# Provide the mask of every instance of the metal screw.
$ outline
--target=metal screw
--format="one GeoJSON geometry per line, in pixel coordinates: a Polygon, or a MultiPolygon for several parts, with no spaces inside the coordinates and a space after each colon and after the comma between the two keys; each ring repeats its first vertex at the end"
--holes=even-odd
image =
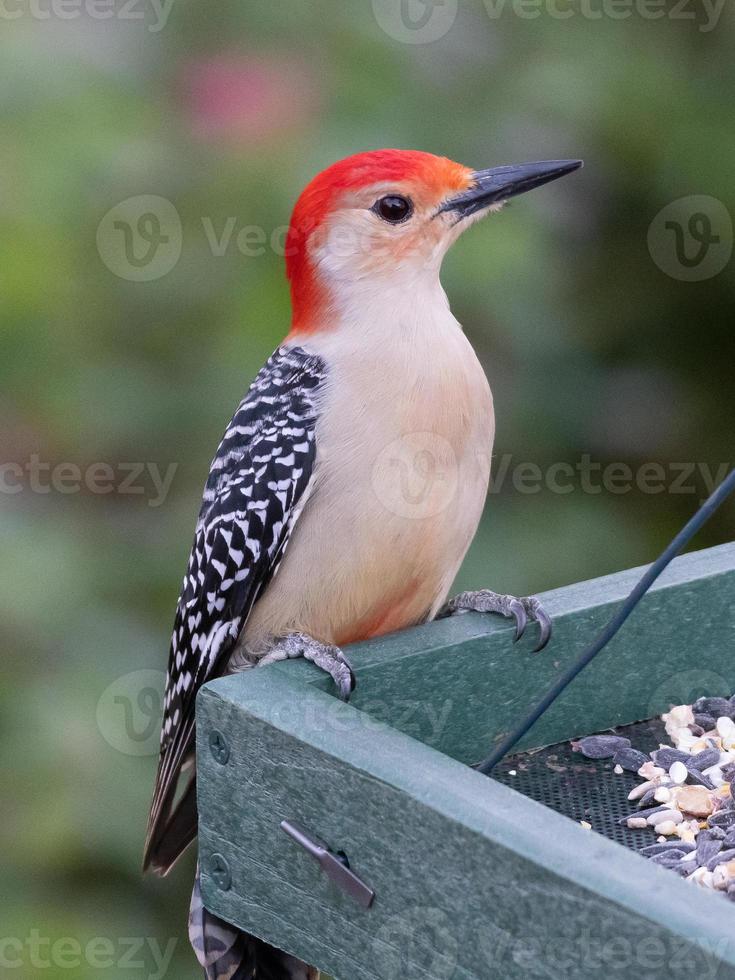
{"type": "Polygon", "coordinates": [[[209,742],[210,749],[215,760],[224,766],[228,762],[230,751],[229,747],[224,737],[221,732],[217,730],[213,730],[210,735],[209,742]]]}
{"type": "Polygon", "coordinates": [[[230,889],[231,885],[231,873],[230,868],[225,858],[220,854],[217,853],[212,856],[210,863],[210,874],[214,882],[221,890],[226,891],[230,889]]]}

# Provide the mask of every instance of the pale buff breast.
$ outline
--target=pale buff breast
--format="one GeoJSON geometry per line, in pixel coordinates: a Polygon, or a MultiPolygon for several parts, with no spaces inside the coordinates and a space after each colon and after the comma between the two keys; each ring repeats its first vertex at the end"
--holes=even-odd
{"type": "Polygon", "coordinates": [[[331,370],[316,430],[317,455],[313,485],[278,572],[249,617],[240,644],[251,654],[263,651],[270,637],[300,630],[323,641],[341,644],[399,629],[432,617],[444,600],[478,525],[487,491],[494,428],[493,407],[488,383],[472,348],[445,306],[441,321],[417,339],[386,334],[383,344],[357,345],[336,333],[302,344],[324,356],[331,370]]]}

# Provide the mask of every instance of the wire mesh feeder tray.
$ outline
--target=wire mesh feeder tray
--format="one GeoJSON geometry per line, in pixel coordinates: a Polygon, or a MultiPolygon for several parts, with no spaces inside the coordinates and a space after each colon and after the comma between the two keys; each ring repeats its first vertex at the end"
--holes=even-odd
{"type": "Polygon", "coordinates": [[[702,697],[692,705],[675,706],[660,719],[624,726],[615,731],[551,747],[503,761],[500,779],[529,797],[633,850],[699,885],[718,892],[735,902],[735,799],[730,788],[735,779],[735,698],[702,697]]]}
{"type": "MultiPolygon", "coordinates": [[[[594,831],[635,851],[655,840],[620,822],[635,810],[635,803],[628,800],[628,793],[642,781],[635,773],[624,770],[621,774],[614,774],[612,759],[589,759],[573,749],[570,741],[541,749],[519,753],[503,760],[494,768],[493,777],[518,792],[580,823],[589,823],[594,831]]],[[[614,734],[628,738],[634,747],[645,753],[650,753],[669,741],[663,722],[657,718],[613,729],[614,734]]]]}

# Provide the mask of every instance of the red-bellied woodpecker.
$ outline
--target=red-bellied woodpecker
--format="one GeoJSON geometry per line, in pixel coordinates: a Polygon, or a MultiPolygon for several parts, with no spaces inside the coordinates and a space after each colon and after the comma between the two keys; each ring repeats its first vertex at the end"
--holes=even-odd
{"type": "MultiPolygon", "coordinates": [[[[230,423],[212,463],[176,615],[169,660],[160,759],[146,842],[144,866],[164,875],[197,834],[194,764],[195,695],[203,683],[218,675],[297,656],[306,657],[331,674],[343,699],[354,687],[354,673],[339,647],[469,608],[515,617],[519,637],[530,619],[540,622],[539,648],[548,641],[551,625],[538,601],[481,590],[444,602],[481,516],[487,490],[494,429],[493,401],[483,370],[450,309],[438,276],[445,251],[470,224],[516,195],[576,170],[580,161],[554,161],[476,171],[443,158],[416,151],[384,150],[358,154],[331,166],[309,183],[296,204],[287,239],[287,267],[293,307],[292,330],[258,375],[230,423]],[[426,480],[420,494],[404,505],[386,460],[403,449],[426,460],[443,478],[426,480]],[[178,779],[185,768],[193,774],[177,799],[178,779]]],[[[308,967],[233,929],[203,909],[196,882],[189,934],[208,978],[309,977],[308,967]]]]}

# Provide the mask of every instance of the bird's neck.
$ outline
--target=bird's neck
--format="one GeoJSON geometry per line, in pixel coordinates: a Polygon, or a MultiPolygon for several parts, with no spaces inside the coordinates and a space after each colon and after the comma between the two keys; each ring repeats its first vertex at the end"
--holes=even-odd
{"type": "Polygon", "coordinates": [[[439,352],[443,343],[451,341],[461,329],[451,312],[446,294],[435,271],[424,269],[412,270],[408,269],[377,280],[360,278],[348,283],[341,282],[332,292],[331,300],[319,317],[305,329],[296,324],[289,335],[289,341],[297,343],[308,340],[311,346],[359,350],[362,356],[375,356],[383,360],[391,350],[432,347],[439,352]]]}
{"type": "Polygon", "coordinates": [[[356,290],[325,326],[306,335],[292,334],[288,340],[322,357],[332,373],[350,379],[357,370],[364,391],[381,391],[385,398],[394,399],[396,386],[404,391],[453,388],[463,376],[481,371],[471,346],[451,312],[445,292],[436,276],[433,281],[424,281],[412,289],[408,283],[376,289],[356,290]]]}

